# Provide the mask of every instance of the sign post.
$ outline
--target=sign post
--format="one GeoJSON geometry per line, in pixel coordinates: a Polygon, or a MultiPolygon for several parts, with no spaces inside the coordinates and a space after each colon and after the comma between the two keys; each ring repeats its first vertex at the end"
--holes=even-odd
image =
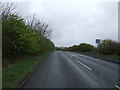
{"type": "Polygon", "coordinates": [[[98,55],[99,53],[99,46],[101,42],[101,39],[96,39],[97,49],[98,47],[97,51],[98,49],[98,55]]]}

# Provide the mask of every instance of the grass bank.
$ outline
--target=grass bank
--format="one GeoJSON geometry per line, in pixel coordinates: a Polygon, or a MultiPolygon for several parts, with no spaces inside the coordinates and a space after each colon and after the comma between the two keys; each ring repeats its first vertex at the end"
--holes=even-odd
{"type": "Polygon", "coordinates": [[[95,52],[76,52],[78,53],[86,55],[93,57],[98,58],[102,60],[105,60],[110,61],[116,63],[120,63],[120,56],[111,54],[99,54],[95,52]]]}
{"type": "Polygon", "coordinates": [[[96,55],[98,55],[110,58],[115,59],[120,59],[120,56],[112,54],[99,54],[95,52],[87,52],[87,54],[96,55]]]}
{"type": "Polygon", "coordinates": [[[34,56],[34,57],[19,61],[19,62],[12,65],[11,65],[5,69],[3,70],[2,75],[3,76],[2,79],[3,83],[2,81],[2,88],[16,88],[24,79],[35,67],[35,66],[47,56],[52,52],[48,52],[46,53],[45,53],[39,56],[34,56]]]}

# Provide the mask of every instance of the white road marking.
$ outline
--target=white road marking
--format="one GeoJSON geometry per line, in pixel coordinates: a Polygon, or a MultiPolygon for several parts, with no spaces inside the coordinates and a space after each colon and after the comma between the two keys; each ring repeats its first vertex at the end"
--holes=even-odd
{"type": "Polygon", "coordinates": [[[90,70],[92,70],[92,69],[81,62],[77,60],[76,61],[85,67],[90,70]]]}
{"type": "Polygon", "coordinates": [[[75,56],[77,55],[71,54],[71,56],[75,56]]]}
{"type": "Polygon", "coordinates": [[[101,74],[98,76],[103,76],[101,74]]]}
{"type": "Polygon", "coordinates": [[[116,85],[114,86],[119,89],[120,89],[120,87],[116,85]]]}

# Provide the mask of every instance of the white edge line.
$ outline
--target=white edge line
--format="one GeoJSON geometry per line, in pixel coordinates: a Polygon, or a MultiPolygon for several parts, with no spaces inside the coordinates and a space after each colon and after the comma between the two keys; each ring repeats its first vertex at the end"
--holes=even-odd
{"type": "Polygon", "coordinates": [[[116,85],[114,86],[119,89],[120,89],[120,87],[116,85]]]}
{"type": "Polygon", "coordinates": [[[92,70],[92,69],[81,62],[77,60],[76,61],[85,67],[90,70],[92,70]]]}

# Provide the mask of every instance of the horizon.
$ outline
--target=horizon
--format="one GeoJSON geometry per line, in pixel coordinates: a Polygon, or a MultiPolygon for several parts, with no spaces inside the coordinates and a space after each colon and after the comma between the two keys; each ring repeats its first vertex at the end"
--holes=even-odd
{"type": "Polygon", "coordinates": [[[51,2],[50,2],[42,0],[38,2],[16,2],[17,11],[21,11],[21,13],[20,14],[26,18],[26,14],[27,12],[27,16],[35,14],[37,18],[45,22],[49,23],[53,30],[51,36],[53,37],[50,39],[53,43],[54,41],[55,46],[60,47],[62,46],[67,47],[74,45],[77,45],[81,43],[87,43],[91,44],[95,46],[96,45],[95,40],[97,38],[99,38],[103,40],[106,39],[111,39],[117,41],[118,41],[118,22],[117,24],[118,16],[118,6],[117,8],[118,3],[116,2],[75,2],[77,1],[72,2],[68,2],[67,0],[60,2],[55,1],[51,2]]]}

